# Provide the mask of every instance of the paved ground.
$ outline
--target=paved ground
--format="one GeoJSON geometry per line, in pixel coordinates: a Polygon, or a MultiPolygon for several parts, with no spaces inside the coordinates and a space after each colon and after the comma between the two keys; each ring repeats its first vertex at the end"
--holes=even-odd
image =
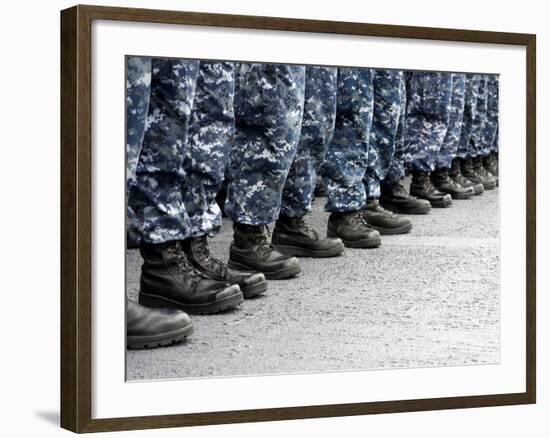
{"type": "MultiPolygon", "coordinates": [[[[268,293],[262,297],[246,301],[239,310],[218,315],[192,317],[195,331],[185,344],[161,349],[127,352],[127,376],[129,380],[323,371],[401,367],[441,366],[495,363],[499,361],[498,191],[491,191],[467,201],[456,201],[449,209],[436,209],[426,216],[411,216],[415,226],[410,234],[401,236],[384,236],[382,247],[371,250],[347,249],[343,256],[331,259],[301,259],[303,273],[296,279],[270,282],[268,293]]],[[[128,296],[136,300],[139,279],[140,255],[134,250],[128,250],[128,296]]],[[[223,232],[210,242],[215,255],[226,261],[231,237],[230,222],[224,222],[223,232]]],[[[323,210],[324,198],[315,203],[311,221],[324,234],[328,215],[323,210]]]]}

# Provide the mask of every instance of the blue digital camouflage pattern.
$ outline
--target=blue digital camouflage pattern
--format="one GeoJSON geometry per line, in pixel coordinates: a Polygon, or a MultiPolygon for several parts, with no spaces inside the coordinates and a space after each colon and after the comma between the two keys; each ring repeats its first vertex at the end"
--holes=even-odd
{"type": "Polygon", "coordinates": [[[480,155],[485,156],[489,154],[492,150],[498,128],[499,108],[499,99],[498,95],[499,81],[498,75],[490,74],[492,75],[485,75],[487,78],[487,110],[486,117],[483,123],[481,133],[480,155]]]}
{"type": "Polygon", "coordinates": [[[338,68],[337,93],[337,105],[335,127],[333,139],[327,149],[322,173],[327,193],[327,203],[325,207],[326,211],[335,212],[356,211],[362,208],[366,202],[366,193],[363,180],[368,164],[369,141],[373,115],[373,89],[372,70],[363,68],[338,68]]]}
{"type": "Polygon", "coordinates": [[[226,214],[235,222],[252,225],[267,224],[276,221],[280,211],[282,190],[295,154],[299,139],[304,105],[305,67],[288,65],[272,64],[242,63],[236,66],[235,99],[235,135],[229,165],[227,171],[229,182],[225,210],[226,214]]]}
{"type": "Polygon", "coordinates": [[[499,149],[499,76],[495,76],[496,82],[496,92],[495,96],[496,106],[496,119],[497,127],[494,139],[490,149],[493,153],[494,152],[498,153],[499,149]]]}
{"type": "Polygon", "coordinates": [[[126,61],[126,122],[127,126],[126,137],[126,146],[127,186],[135,180],[136,168],[145,129],[145,120],[148,112],[151,80],[151,58],[147,57],[128,57],[126,61]]]}
{"type": "Polygon", "coordinates": [[[219,226],[219,212],[212,205],[225,163],[223,156],[227,157],[228,143],[233,130],[232,102],[233,86],[233,67],[231,63],[201,63],[191,60],[153,58],[150,98],[145,130],[136,168],[135,180],[130,186],[128,201],[129,236],[139,243],[160,243],[202,235],[212,232],[219,226]],[[206,155],[210,160],[204,164],[206,155]]]}
{"type": "Polygon", "coordinates": [[[472,148],[470,144],[470,140],[474,126],[474,122],[476,118],[477,108],[477,99],[479,87],[480,87],[481,75],[477,74],[466,74],[465,99],[465,103],[463,116],[459,143],[456,156],[462,159],[470,158],[472,155],[472,148]]]}
{"type": "Polygon", "coordinates": [[[380,184],[386,177],[392,163],[394,154],[397,146],[402,151],[403,134],[406,96],[404,72],[399,70],[379,70],[373,70],[373,87],[374,99],[372,128],[371,128],[367,171],[364,178],[365,187],[368,199],[376,199],[380,197],[380,184]]]}
{"type": "Polygon", "coordinates": [[[300,137],[296,153],[285,183],[282,194],[281,214],[292,217],[302,217],[311,211],[311,206],[317,173],[323,161],[328,145],[333,138],[336,110],[337,68],[325,67],[306,66],[304,110],[303,114],[300,137]]]}
{"type": "Polygon", "coordinates": [[[448,126],[444,139],[436,158],[436,163],[435,167],[438,169],[450,169],[452,161],[456,156],[460,139],[463,115],[464,115],[465,97],[466,75],[459,73],[452,73],[452,87],[451,108],[448,126]]]}
{"type": "Polygon", "coordinates": [[[183,165],[183,199],[190,222],[191,236],[196,237],[217,231],[221,226],[221,211],[214,199],[224,179],[224,172],[229,159],[235,123],[233,104],[234,90],[234,64],[230,62],[218,62],[200,61],[200,65],[191,115],[191,121],[183,165]]]}
{"type": "Polygon", "coordinates": [[[471,137],[470,135],[469,155],[473,158],[482,155],[483,151],[484,132],[486,121],[488,114],[488,75],[480,75],[479,86],[477,90],[476,107],[476,111],[473,123],[471,137]]]}
{"type": "Polygon", "coordinates": [[[405,147],[413,158],[412,167],[416,171],[429,172],[435,170],[436,159],[447,131],[451,110],[451,101],[452,79],[451,74],[439,72],[407,72],[407,97],[405,147]]]}
{"type": "Polygon", "coordinates": [[[401,180],[405,175],[405,171],[412,161],[412,156],[405,146],[405,134],[406,112],[406,86],[405,73],[402,85],[404,92],[404,97],[401,103],[401,107],[397,125],[397,128],[394,145],[394,152],[384,179],[380,182],[384,185],[391,185],[401,180]]]}
{"type": "MultiPolygon", "coordinates": [[[[137,165],[144,133],[149,103],[151,79],[151,58],[147,57],[128,57],[126,60],[126,122],[127,126],[126,135],[126,177],[127,199],[129,195],[131,186],[135,183],[137,165]]],[[[129,244],[134,245],[140,240],[139,230],[135,228],[139,221],[129,203],[127,204],[127,237],[129,244]]]]}

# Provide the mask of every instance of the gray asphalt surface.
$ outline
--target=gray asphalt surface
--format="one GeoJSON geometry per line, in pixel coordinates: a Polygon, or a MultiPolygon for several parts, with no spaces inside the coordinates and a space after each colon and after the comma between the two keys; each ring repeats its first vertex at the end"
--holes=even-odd
{"type": "MultiPolygon", "coordinates": [[[[499,362],[499,346],[498,189],[465,201],[456,201],[448,209],[434,209],[427,215],[411,217],[415,225],[410,234],[398,236],[383,236],[382,246],[376,250],[346,249],[344,256],[328,259],[301,259],[302,275],[291,280],[271,281],[266,296],[246,301],[238,310],[217,315],[192,316],[195,331],[186,343],[171,347],[127,352],[127,380],[134,380],[368,369],[387,368],[491,364],[499,362]]],[[[127,250],[128,297],[137,300],[141,259],[137,250],[127,250]]],[[[210,241],[213,254],[226,261],[232,236],[230,222],[224,219],[223,232],[210,241]]],[[[325,234],[328,214],[323,211],[324,197],[315,202],[309,223],[325,234]]]]}

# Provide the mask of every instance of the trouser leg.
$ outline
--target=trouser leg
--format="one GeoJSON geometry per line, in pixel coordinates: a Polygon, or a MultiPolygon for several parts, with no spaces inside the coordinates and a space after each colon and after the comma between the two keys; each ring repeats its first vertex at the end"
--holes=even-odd
{"type": "Polygon", "coordinates": [[[135,181],[131,185],[128,198],[128,204],[136,221],[134,227],[140,235],[140,243],[161,243],[173,240],[182,240],[191,236],[191,226],[182,198],[182,167],[188,136],[189,125],[198,69],[198,61],[152,58],[152,69],[151,90],[146,127],[136,169],[135,181]]]}
{"type": "Polygon", "coordinates": [[[473,123],[471,136],[470,137],[469,147],[470,149],[469,156],[474,158],[483,154],[483,135],[487,118],[488,102],[488,79],[487,75],[480,75],[479,87],[478,87],[476,103],[476,112],[473,123]]]}
{"type": "MultiPolygon", "coordinates": [[[[126,60],[126,192],[127,200],[131,186],[135,183],[136,175],[136,170],[144,135],[149,104],[151,81],[151,58],[147,57],[128,57],[126,60]]],[[[137,245],[141,238],[139,228],[140,221],[136,216],[131,204],[127,201],[127,236],[128,244],[133,245],[137,245]]]]}
{"type": "Polygon", "coordinates": [[[436,164],[436,169],[450,169],[452,160],[456,157],[459,143],[465,104],[465,85],[466,79],[465,74],[452,73],[452,88],[451,107],[448,128],[440,149],[437,155],[436,164]]]}
{"type": "Polygon", "coordinates": [[[251,225],[267,224],[276,220],[279,214],[282,190],[298,145],[304,104],[305,66],[270,64],[243,63],[238,65],[236,74],[235,110],[236,122],[235,135],[228,168],[229,182],[225,211],[234,222],[251,225]]]}
{"type": "Polygon", "coordinates": [[[188,144],[186,148],[182,169],[185,182],[182,193],[185,208],[189,217],[191,237],[198,237],[215,232],[221,227],[221,211],[214,199],[222,184],[231,146],[234,129],[234,112],[233,107],[234,85],[234,64],[230,62],[218,62],[200,61],[189,129],[188,144]]]}
{"type": "Polygon", "coordinates": [[[410,74],[407,90],[406,133],[404,137],[413,159],[412,164],[413,170],[424,172],[432,172],[435,168],[436,158],[447,131],[450,114],[451,92],[451,77],[448,73],[434,72],[414,72],[410,74]]]}
{"type": "Polygon", "coordinates": [[[362,208],[366,201],[366,194],[363,179],[367,168],[370,131],[372,123],[373,107],[373,90],[372,73],[370,69],[356,68],[338,68],[336,121],[333,139],[328,148],[323,166],[323,176],[327,190],[327,203],[325,207],[327,211],[336,212],[356,211],[362,208]]]}
{"type": "Polygon", "coordinates": [[[380,197],[380,182],[385,179],[390,169],[394,155],[396,151],[396,146],[403,134],[402,118],[404,114],[405,92],[403,71],[395,70],[373,70],[373,90],[374,96],[373,117],[369,148],[368,167],[364,177],[365,188],[369,199],[376,199],[380,197]]]}
{"type": "Polygon", "coordinates": [[[405,77],[404,74],[402,81],[400,81],[399,86],[401,90],[400,94],[402,98],[399,104],[400,109],[397,124],[395,140],[394,153],[391,160],[383,182],[386,185],[390,185],[399,181],[405,176],[405,168],[412,160],[408,151],[405,147],[406,95],[405,77]]]}
{"type": "Polygon", "coordinates": [[[477,106],[477,98],[479,90],[481,77],[479,74],[466,74],[465,93],[464,102],[465,100],[464,110],[458,147],[457,152],[457,157],[462,159],[471,158],[471,153],[470,140],[474,126],[474,122],[476,118],[477,106]]]}
{"type": "Polygon", "coordinates": [[[486,117],[481,134],[481,155],[486,156],[491,152],[498,128],[499,108],[498,95],[499,79],[497,75],[487,75],[487,112],[486,117]]]}
{"type": "Polygon", "coordinates": [[[282,196],[281,214],[291,217],[301,217],[311,211],[311,206],[317,173],[324,159],[327,147],[333,136],[336,111],[336,96],[337,68],[306,66],[306,72],[304,110],[299,143],[283,189],[282,196]]]}

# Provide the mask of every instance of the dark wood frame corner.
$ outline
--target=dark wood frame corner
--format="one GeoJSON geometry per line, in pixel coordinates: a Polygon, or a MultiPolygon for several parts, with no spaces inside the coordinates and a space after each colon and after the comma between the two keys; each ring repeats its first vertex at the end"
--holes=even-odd
{"type": "Polygon", "coordinates": [[[61,11],[61,426],[75,432],[88,432],[279,420],[386,413],[535,403],[536,395],[536,116],[536,35],[523,34],[371,24],[185,12],[88,6],[80,5],[61,11]],[[92,378],[91,249],[92,245],[91,198],[92,159],[91,154],[91,25],[93,20],[139,21],[144,22],[308,32],[503,44],[525,46],[527,50],[526,72],[527,76],[527,246],[526,390],[522,393],[377,402],[190,414],[101,419],[92,419],[92,378]]]}

